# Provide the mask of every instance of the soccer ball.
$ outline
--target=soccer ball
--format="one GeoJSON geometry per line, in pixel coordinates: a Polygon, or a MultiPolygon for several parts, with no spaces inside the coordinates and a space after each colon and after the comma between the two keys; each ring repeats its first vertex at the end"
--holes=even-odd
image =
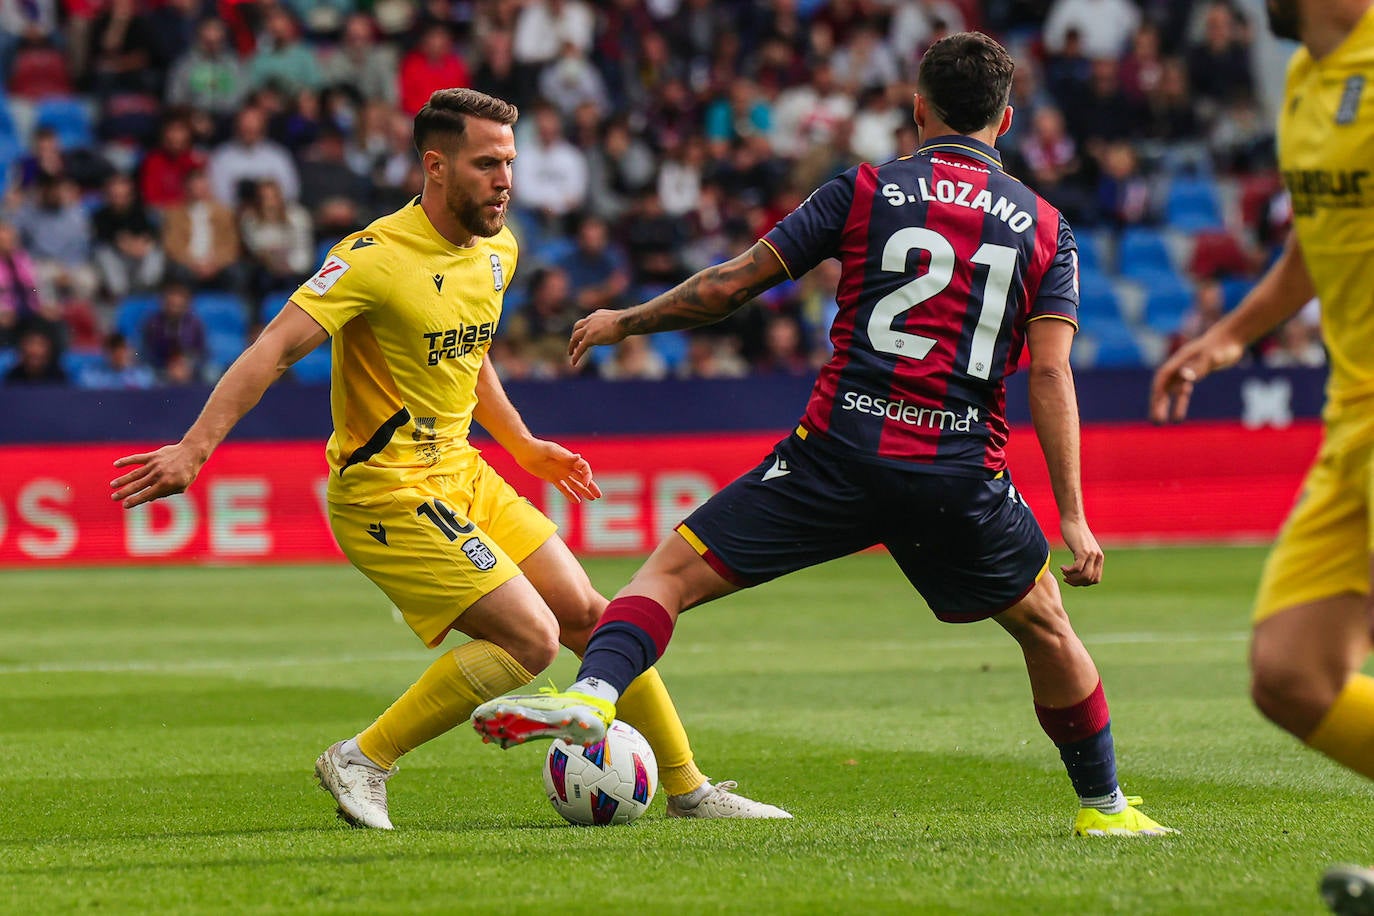
{"type": "Polygon", "coordinates": [[[657,766],[654,754],[646,739],[634,728],[619,720],[611,724],[603,741],[585,748],[558,740],[552,743],[545,760],[543,780],[547,796],[556,811],[573,825],[607,825],[628,823],[638,818],[647,810],[657,788],[657,766]]]}

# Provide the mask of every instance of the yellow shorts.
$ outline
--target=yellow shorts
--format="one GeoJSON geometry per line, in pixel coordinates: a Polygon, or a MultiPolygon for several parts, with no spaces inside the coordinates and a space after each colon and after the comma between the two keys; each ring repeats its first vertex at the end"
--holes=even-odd
{"type": "Polygon", "coordinates": [[[1344,594],[1370,594],[1371,584],[1371,507],[1374,503],[1374,479],[1371,475],[1371,456],[1374,451],[1374,412],[1366,400],[1353,409],[1329,410],[1323,442],[1316,460],[1306,476],[1301,493],[1268,558],[1261,581],[1253,618],[1255,623],[1291,607],[1344,594]]]}
{"type": "Polygon", "coordinates": [[[330,503],[329,516],[332,531],[347,558],[391,599],[414,632],[431,648],[439,644],[460,615],[480,598],[521,573],[518,565],[554,534],[557,525],[521,496],[479,457],[470,467],[456,474],[432,476],[416,487],[392,491],[367,502],[355,504],[330,503]]]}

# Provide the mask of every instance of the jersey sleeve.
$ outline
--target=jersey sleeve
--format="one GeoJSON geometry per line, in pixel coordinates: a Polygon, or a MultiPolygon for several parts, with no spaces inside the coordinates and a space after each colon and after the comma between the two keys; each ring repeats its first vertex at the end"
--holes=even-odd
{"type": "Polygon", "coordinates": [[[854,196],[856,169],[851,169],[821,186],[763,237],[762,241],[775,251],[792,280],[800,277],[825,259],[836,255],[854,196]]]}
{"type": "Polygon", "coordinates": [[[351,320],[384,302],[390,289],[390,273],[385,255],[385,246],[360,233],[348,237],[332,248],[320,268],[291,295],[290,300],[307,313],[332,336],[351,320]]]}
{"type": "Polygon", "coordinates": [[[1031,321],[1042,318],[1059,318],[1078,326],[1079,288],[1079,265],[1077,244],[1068,221],[1060,214],[1057,241],[1057,249],[1041,280],[1029,317],[1031,321]]]}

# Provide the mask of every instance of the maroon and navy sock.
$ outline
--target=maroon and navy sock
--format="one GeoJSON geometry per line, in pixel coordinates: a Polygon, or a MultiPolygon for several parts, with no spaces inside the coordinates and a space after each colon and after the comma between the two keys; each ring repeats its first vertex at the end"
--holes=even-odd
{"type": "Polygon", "coordinates": [[[574,688],[603,696],[607,687],[614,691],[617,697],[642,673],[654,664],[666,648],[672,634],[674,623],[666,609],[656,601],[643,596],[627,596],[611,600],[587,646],[574,688]],[[595,686],[584,683],[593,680],[601,682],[595,686]]]}
{"type": "Polygon", "coordinates": [[[1084,807],[1096,807],[1108,813],[1114,813],[1125,808],[1125,798],[1119,790],[1109,712],[1100,680],[1092,693],[1081,702],[1067,708],[1050,708],[1036,704],[1035,709],[1043,730],[1057,746],[1074,789],[1084,807]]]}

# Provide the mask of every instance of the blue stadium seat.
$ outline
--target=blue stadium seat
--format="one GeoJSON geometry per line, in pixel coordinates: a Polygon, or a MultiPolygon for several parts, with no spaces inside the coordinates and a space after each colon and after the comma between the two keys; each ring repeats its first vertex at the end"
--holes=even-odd
{"type": "Polygon", "coordinates": [[[1125,230],[1120,238],[1118,257],[1119,272],[1124,276],[1129,278],[1161,272],[1173,272],[1174,270],[1168,247],[1162,234],[1155,230],[1142,227],[1133,227],[1125,230]]]}
{"type": "Polygon", "coordinates": [[[1100,271],[1104,270],[1104,266],[1100,246],[1091,232],[1086,232],[1076,237],[1079,255],[1079,265],[1081,270],[1089,270],[1100,271]]]}
{"type": "Polygon", "coordinates": [[[280,312],[285,304],[296,291],[295,287],[270,291],[264,295],[259,307],[259,313],[262,323],[266,324],[280,312]]]}
{"type": "Polygon", "coordinates": [[[147,319],[158,307],[159,297],[157,293],[143,293],[128,296],[119,303],[115,312],[115,327],[136,349],[140,346],[142,337],[142,327],[147,319]]]}
{"type": "Polygon", "coordinates": [[[670,371],[675,370],[687,356],[689,345],[689,340],[687,334],[681,331],[670,331],[651,335],[649,340],[652,347],[666,363],[670,371]]]}
{"type": "Polygon", "coordinates": [[[1120,299],[1109,277],[1097,270],[1082,269],[1080,273],[1080,311],[1085,316],[1105,316],[1115,320],[1120,319],[1120,299]]]}
{"type": "Polygon", "coordinates": [[[1226,312],[1237,306],[1248,292],[1254,287],[1256,280],[1244,278],[1225,278],[1221,280],[1226,312]]]}
{"type": "Polygon", "coordinates": [[[1143,365],[1142,354],[1134,334],[1126,324],[1119,320],[1106,320],[1087,326],[1083,329],[1097,345],[1092,366],[1104,368],[1129,368],[1143,365]]]}
{"type": "MultiPolygon", "coordinates": [[[[18,359],[18,354],[13,348],[7,349],[0,349],[0,379],[15,365],[18,359]]],[[[4,384],[1,379],[0,384],[4,384]]]]}
{"type": "Polygon", "coordinates": [[[94,140],[90,114],[84,103],[73,97],[53,96],[38,101],[35,110],[35,128],[47,127],[55,131],[63,149],[77,149],[91,146],[94,140]]]}
{"type": "Polygon", "coordinates": [[[100,351],[82,350],[68,350],[61,355],[60,362],[69,379],[75,381],[87,370],[99,366],[103,363],[104,357],[100,351]]]}
{"type": "Polygon", "coordinates": [[[217,331],[242,335],[246,333],[247,322],[244,301],[235,294],[219,292],[199,292],[193,297],[192,308],[205,324],[208,331],[217,331]]]}
{"type": "Polygon", "coordinates": [[[331,345],[326,342],[310,353],[303,357],[293,365],[291,371],[297,381],[306,384],[329,383],[332,368],[331,351],[331,345]]]}
{"type": "Polygon", "coordinates": [[[1167,334],[1176,331],[1183,318],[1192,307],[1194,292],[1190,284],[1176,273],[1169,271],[1147,276],[1142,275],[1135,278],[1146,289],[1145,322],[1152,330],[1167,334]]]}
{"type": "Polygon", "coordinates": [[[1221,202],[1215,184],[1208,179],[1178,177],[1171,182],[1166,203],[1166,220],[1171,227],[1188,232],[1197,232],[1224,228],[1221,202]]]}

